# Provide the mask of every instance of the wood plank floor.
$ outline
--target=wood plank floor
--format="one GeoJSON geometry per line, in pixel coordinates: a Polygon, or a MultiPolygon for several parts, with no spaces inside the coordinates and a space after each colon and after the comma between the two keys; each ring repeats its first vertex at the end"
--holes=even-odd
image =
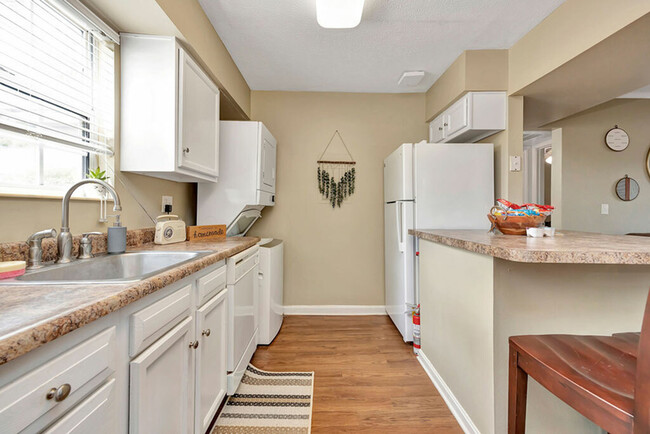
{"type": "Polygon", "coordinates": [[[391,433],[462,433],[461,429],[414,355],[411,346],[404,343],[388,316],[289,316],[284,319],[283,328],[269,347],[260,346],[253,357],[252,364],[262,369],[272,371],[315,371],[314,402],[312,425],[312,433],[356,432],[391,433]]]}

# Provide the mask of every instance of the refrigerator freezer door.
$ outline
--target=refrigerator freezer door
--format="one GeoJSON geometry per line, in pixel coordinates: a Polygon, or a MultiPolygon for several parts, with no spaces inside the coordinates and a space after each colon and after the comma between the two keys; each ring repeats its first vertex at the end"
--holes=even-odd
{"type": "Polygon", "coordinates": [[[386,158],[384,162],[384,202],[391,202],[401,200],[413,200],[413,144],[403,144],[386,158]]]}
{"type": "Polygon", "coordinates": [[[415,227],[421,229],[489,229],[490,225],[486,215],[494,204],[494,153],[492,144],[442,144],[420,143],[415,146],[414,156],[416,209],[415,214],[415,227]]]}
{"type": "Polygon", "coordinates": [[[412,321],[406,305],[414,303],[414,262],[415,254],[414,250],[413,237],[408,234],[408,229],[412,228],[413,214],[413,202],[403,201],[385,204],[385,297],[386,311],[402,335],[405,342],[412,341],[412,321]]]}

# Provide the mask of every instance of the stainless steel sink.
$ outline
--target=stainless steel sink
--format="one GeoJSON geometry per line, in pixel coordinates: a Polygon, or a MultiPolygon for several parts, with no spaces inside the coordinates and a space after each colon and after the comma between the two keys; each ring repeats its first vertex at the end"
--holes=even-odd
{"type": "Polygon", "coordinates": [[[209,254],[211,251],[179,252],[143,251],[141,252],[131,252],[115,255],[105,255],[85,260],[78,260],[71,263],[58,265],[49,265],[37,270],[29,271],[24,275],[13,279],[0,281],[0,285],[33,284],[96,284],[137,282],[157,274],[165,270],[209,254]]]}

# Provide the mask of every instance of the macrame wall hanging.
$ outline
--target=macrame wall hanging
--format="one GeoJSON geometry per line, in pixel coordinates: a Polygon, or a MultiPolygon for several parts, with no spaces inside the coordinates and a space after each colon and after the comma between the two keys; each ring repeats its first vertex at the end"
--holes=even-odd
{"type": "Polygon", "coordinates": [[[338,130],[336,130],[327,145],[317,162],[317,176],[319,192],[326,199],[328,199],[332,207],[340,206],[344,200],[355,192],[355,183],[356,177],[355,162],[347,146],[343,140],[338,130]],[[327,159],[326,154],[332,142],[336,136],[338,136],[347,153],[349,160],[335,159],[327,159]]]}

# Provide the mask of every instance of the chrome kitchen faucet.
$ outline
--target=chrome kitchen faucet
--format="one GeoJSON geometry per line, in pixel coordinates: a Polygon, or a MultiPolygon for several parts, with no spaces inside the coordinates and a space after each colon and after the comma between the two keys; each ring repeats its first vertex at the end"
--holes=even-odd
{"type": "Polygon", "coordinates": [[[96,179],[85,179],[71,186],[66,193],[62,201],[62,224],[60,232],[57,239],[58,249],[58,263],[68,263],[72,261],[72,235],[69,226],[69,203],[72,195],[75,190],[82,185],[91,183],[100,185],[106,189],[111,195],[113,197],[114,203],[113,211],[121,211],[122,209],[119,196],[113,187],[106,182],[96,179]]]}

